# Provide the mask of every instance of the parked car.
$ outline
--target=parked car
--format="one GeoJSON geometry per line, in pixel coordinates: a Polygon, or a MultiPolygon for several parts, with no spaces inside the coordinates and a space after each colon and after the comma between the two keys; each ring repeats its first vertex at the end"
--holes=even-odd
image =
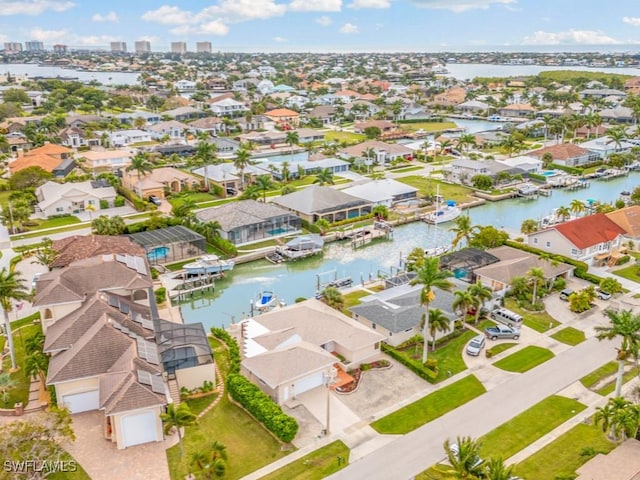
{"type": "Polygon", "coordinates": [[[605,291],[599,290],[597,290],[596,293],[597,297],[601,299],[602,300],[609,300],[612,296],[613,295],[605,291]]]}
{"type": "Polygon", "coordinates": [[[567,289],[569,288],[562,290],[559,297],[560,299],[565,301],[569,301],[569,297],[575,292],[571,289],[567,289]]]}
{"type": "Polygon", "coordinates": [[[152,195],[148,197],[149,202],[150,202],[157,206],[160,206],[162,202],[161,203],[161,199],[154,195],[152,195]]]}
{"type": "Polygon", "coordinates": [[[484,347],[485,345],[485,337],[482,335],[478,335],[472,339],[467,346],[466,353],[472,356],[478,356],[484,347]]]}
{"type": "Polygon", "coordinates": [[[495,340],[501,338],[518,339],[520,335],[520,331],[516,328],[504,325],[498,325],[491,327],[487,327],[485,330],[485,334],[488,339],[495,340]]]}

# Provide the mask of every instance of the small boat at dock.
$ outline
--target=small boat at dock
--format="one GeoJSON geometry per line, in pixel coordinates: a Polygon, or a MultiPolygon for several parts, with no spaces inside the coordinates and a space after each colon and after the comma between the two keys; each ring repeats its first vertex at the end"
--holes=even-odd
{"type": "Polygon", "coordinates": [[[233,260],[225,260],[221,259],[216,255],[203,255],[198,260],[185,264],[184,268],[188,275],[206,275],[220,273],[232,270],[235,264],[234,264],[233,260]]]}

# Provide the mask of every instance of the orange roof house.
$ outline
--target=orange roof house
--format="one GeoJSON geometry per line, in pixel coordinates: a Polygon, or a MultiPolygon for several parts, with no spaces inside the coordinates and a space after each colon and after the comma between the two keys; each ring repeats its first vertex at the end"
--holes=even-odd
{"type": "Polygon", "coordinates": [[[266,117],[274,121],[276,125],[286,129],[286,127],[293,128],[291,127],[297,128],[299,125],[299,113],[289,109],[283,108],[279,108],[266,112],[265,115],[266,117]]]}
{"type": "Polygon", "coordinates": [[[37,166],[50,173],[61,163],[61,159],[43,154],[38,154],[34,155],[29,155],[20,157],[13,162],[9,163],[9,167],[12,173],[12,174],[25,168],[37,166]]]}

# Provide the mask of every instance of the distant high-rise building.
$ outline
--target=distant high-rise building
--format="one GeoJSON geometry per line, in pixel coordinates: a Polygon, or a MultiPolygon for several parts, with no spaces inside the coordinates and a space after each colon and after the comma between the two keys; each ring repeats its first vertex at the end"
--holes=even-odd
{"type": "Polygon", "coordinates": [[[39,41],[28,41],[26,42],[25,43],[25,50],[31,52],[45,51],[44,50],[44,46],[43,42],[39,41]]]}
{"type": "Polygon", "coordinates": [[[188,51],[187,50],[186,42],[172,42],[171,45],[171,53],[184,54],[188,51]]]}
{"type": "Polygon", "coordinates": [[[211,42],[197,42],[196,45],[196,52],[199,53],[211,53],[212,51],[212,46],[211,42]]]}
{"type": "Polygon", "coordinates": [[[15,53],[20,52],[23,50],[22,45],[22,43],[18,42],[5,42],[4,45],[4,51],[7,53],[15,53]]]}
{"type": "Polygon", "coordinates": [[[139,54],[151,52],[151,46],[149,41],[146,41],[143,40],[139,41],[135,41],[135,53],[139,54]]]}
{"type": "Polygon", "coordinates": [[[67,45],[61,44],[54,44],[53,47],[54,53],[62,54],[66,54],[68,49],[67,45]]]}
{"type": "Polygon", "coordinates": [[[122,42],[118,41],[119,42],[111,42],[110,45],[110,49],[112,53],[124,53],[127,51],[126,42],[122,42]]]}

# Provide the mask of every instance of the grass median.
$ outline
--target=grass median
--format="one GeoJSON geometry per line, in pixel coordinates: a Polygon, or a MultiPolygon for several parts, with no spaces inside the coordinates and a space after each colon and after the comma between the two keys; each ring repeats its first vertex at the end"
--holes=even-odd
{"type": "Polygon", "coordinates": [[[349,449],[342,441],[338,440],[319,449],[295,461],[290,463],[267,475],[262,477],[262,480],[288,480],[292,479],[301,480],[320,480],[344,468],[348,465],[349,453],[349,449]]]}
{"type": "Polygon", "coordinates": [[[486,392],[481,382],[474,375],[470,375],[434,392],[372,423],[371,427],[381,434],[406,434],[464,404],[486,392]]]}
{"type": "Polygon", "coordinates": [[[566,327],[551,335],[551,337],[561,342],[571,346],[574,346],[585,341],[586,339],[584,332],[580,330],[576,329],[572,327],[566,327]]]}
{"type": "Polygon", "coordinates": [[[554,357],[554,355],[550,350],[536,346],[527,346],[521,350],[506,357],[492,364],[497,367],[510,372],[521,373],[525,372],[554,357]]]}

